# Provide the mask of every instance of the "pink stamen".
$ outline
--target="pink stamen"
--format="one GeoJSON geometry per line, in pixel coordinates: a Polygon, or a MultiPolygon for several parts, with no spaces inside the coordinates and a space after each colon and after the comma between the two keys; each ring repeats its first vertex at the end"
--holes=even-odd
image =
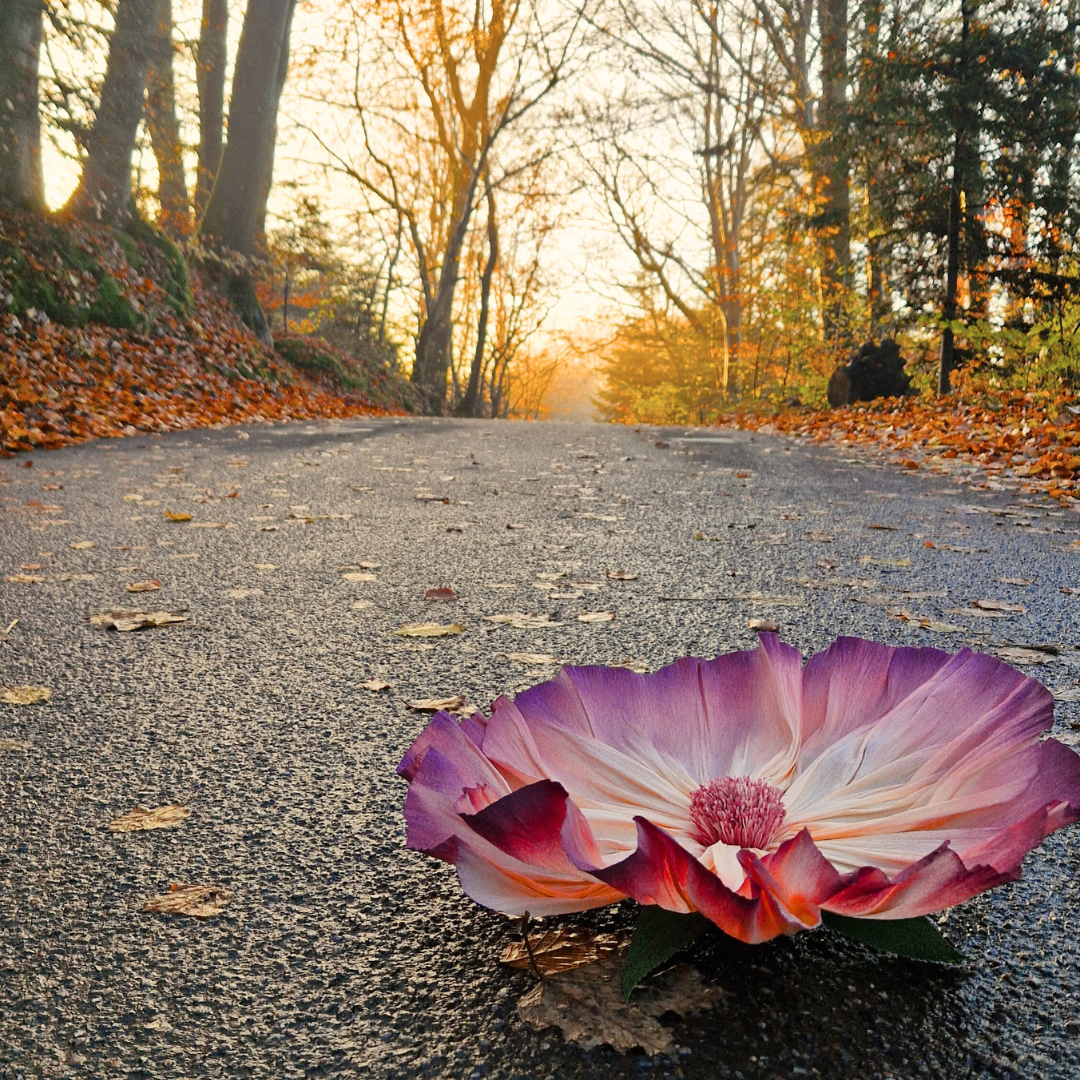
{"type": "Polygon", "coordinates": [[[716,778],[699,788],[691,798],[690,815],[698,830],[698,839],[707,846],[719,842],[741,848],[765,849],[786,816],[781,791],[768,783],[745,776],[716,778]]]}

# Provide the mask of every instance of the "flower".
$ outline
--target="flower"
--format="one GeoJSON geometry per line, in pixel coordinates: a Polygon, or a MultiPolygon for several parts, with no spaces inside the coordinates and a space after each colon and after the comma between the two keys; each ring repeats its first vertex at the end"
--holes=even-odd
{"type": "Polygon", "coordinates": [[[1039,740],[1053,720],[1053,697],[1039,682],[987,655],[890,646],[843,637],[802,665],[798,651],[766,633],[755,651],[731,653],[709,661],[687,657],[651,675],[604,667],[565,668],[556,679],[494,704],[490,720],[478,714],[459,724],[445,713],[437,714],[407,752],[398,770],[410,783],[405,805],[408,845],[454,864],[465,893],[487,907],[512,915],[568,913],[632,899],[678,912],[699,911],[730,935],[750,944],[820,925],[822,910],[846,916],[899,920],[938,911],[1019,876],[1023,858],[1051,832],[1080,818],[1080,756],[1053,739],[1039,740]]]}

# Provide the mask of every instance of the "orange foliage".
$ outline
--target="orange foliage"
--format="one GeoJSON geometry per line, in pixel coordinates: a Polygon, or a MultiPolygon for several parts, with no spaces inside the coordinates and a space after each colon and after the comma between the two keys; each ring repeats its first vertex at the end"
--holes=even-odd
{"type": "Polygon", "coordinates": [[[961,459],[978,465],[986,475],[980,486],[996,478],[1014,478],[1024,492],[1043,492],[1065,504],[1080,503],[1080,394],[1062,390],[1051,392],[1005,391],[995,395],[978,395],[940,400],[921,398],[881,399],[836,410],[793,409],[772,413],[744,409],[728,415],[724,423],[753,430],[774,431],[834,444],[876,446],[897,452],[894,461],[905,468],[934,468],[939,460],[961,459]]]}

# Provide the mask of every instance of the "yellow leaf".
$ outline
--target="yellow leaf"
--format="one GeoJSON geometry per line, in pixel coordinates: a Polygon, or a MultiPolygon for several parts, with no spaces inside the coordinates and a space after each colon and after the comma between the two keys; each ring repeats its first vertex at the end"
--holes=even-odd
{"type": "Polygon", "coordinates": [[[155,579],[133,583],[127,586],[127,592],[134,593],[155,591],[161,588],[161,582],[155,579]]]}
{"type": "Polygon", "coordinates": [[[107,827],[111,832],[121,832],[142,831],[178,827],[191,813],[189,808],[177,805],[168,805],[148,809],[138,806],[133,810],[111,821],[107,827]]]}
{"type": "Polygon", "coordinates": [[[15,685],[7,688],[0,692],[0,702],[15,705],[29,705],[48,701],[51,696],[51,690],[45,687],[29,685],[15,685]]]}
{"type": "Polygon", "coordinates": [[[184,512],[173,512],[167,510],[163,512],[163,516],[166,520],[174,522],[190,522],[192,519],[192,515],[184,512]]]}
{"type": "Polygon", "coordinates": [[[399,636],[412,637],[433,637],[457,635],[463,632],[464,626],[458,623],[443,625],[435,623],[419,623],[415,624],[406,624],[394,632],[399,636]]]}

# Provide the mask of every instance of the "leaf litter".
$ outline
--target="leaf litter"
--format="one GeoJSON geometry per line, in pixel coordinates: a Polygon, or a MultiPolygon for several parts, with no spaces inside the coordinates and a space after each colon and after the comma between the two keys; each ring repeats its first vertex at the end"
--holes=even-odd
{"type": "Polygon", "coordinates": [[[0,702],[13,705],[24,706],[47,702],[51,697],[52,691],[46,687],[31,685],[15,685],[0,689],[0,702]]]}
{"type": "Polygon", "coordinates": [[[391,684],[387,681],[372,677],[362,683],[362,687],[370,692],[377,693],[381,692],[390,688],[391,684]]]}
{"type": "Polygon", "coordinates": [[[455,622],[445,625],[431,622],[404,624],[394,632],[397,636],[410,637],[437,637],[458,635],[464,631],[464,625],[455,622]]]}
{"type": "Polygon", "coordinates": [[[212,917],[221,913],[234,899],[234,891],[221,886],[201,885],[185,885],[173,883],[168,893],[156,896],[145,902],[142,909],[144,913],[179,914],[201,919],[212,917]]]}
{"type": "Polygon", "coordinates": [[[179,827],[192,812],[188,807],[179,805],[166,805],[147,809],[139,805],[129,812],[114,819],[108,824],[107,829],[112,832],[122,832],[145,831],[179,827]]]}
{"type": "Polygon", "coordinates": [[[560,974],[597,961],[627,945],[629,940],[628,936],[596,932],[586,928],[559,927],[527,936],[529,940],[513,940],[506,945],[498,961],[502,964],[521,969],[534,971],[542,976],[560,974]]]}
{"type": "Polygon", "coordinates": [[[189,616],[180,612],[164,611],[145,611],[113,609],[88,615],[89,622],[93,625],[123,632],[159,627],[175,623],[181,623],[189,620],[189,616]]]}
{"type": "Polygon", "coordinates": [[[716,1006],[725,995],[721,989],[705,985],[700,974],[694,969],[684,965],[675,966],[661,973],[642,986],[628,1003],[624,1000],[621,983],[626,950],[624,946],[595,961],[544,978],[520,999],[517,1008],[522,1019],[538,1029],[558,1027],[568,1041],[573,1041],[586,1051],[605,1043],[622,1052],[639,1046],[648,1054],[671,1053],[674,1049],[673,1032],[659,1023],[659,1018],[669,1011],[684,1018],[716,1006]]]}

